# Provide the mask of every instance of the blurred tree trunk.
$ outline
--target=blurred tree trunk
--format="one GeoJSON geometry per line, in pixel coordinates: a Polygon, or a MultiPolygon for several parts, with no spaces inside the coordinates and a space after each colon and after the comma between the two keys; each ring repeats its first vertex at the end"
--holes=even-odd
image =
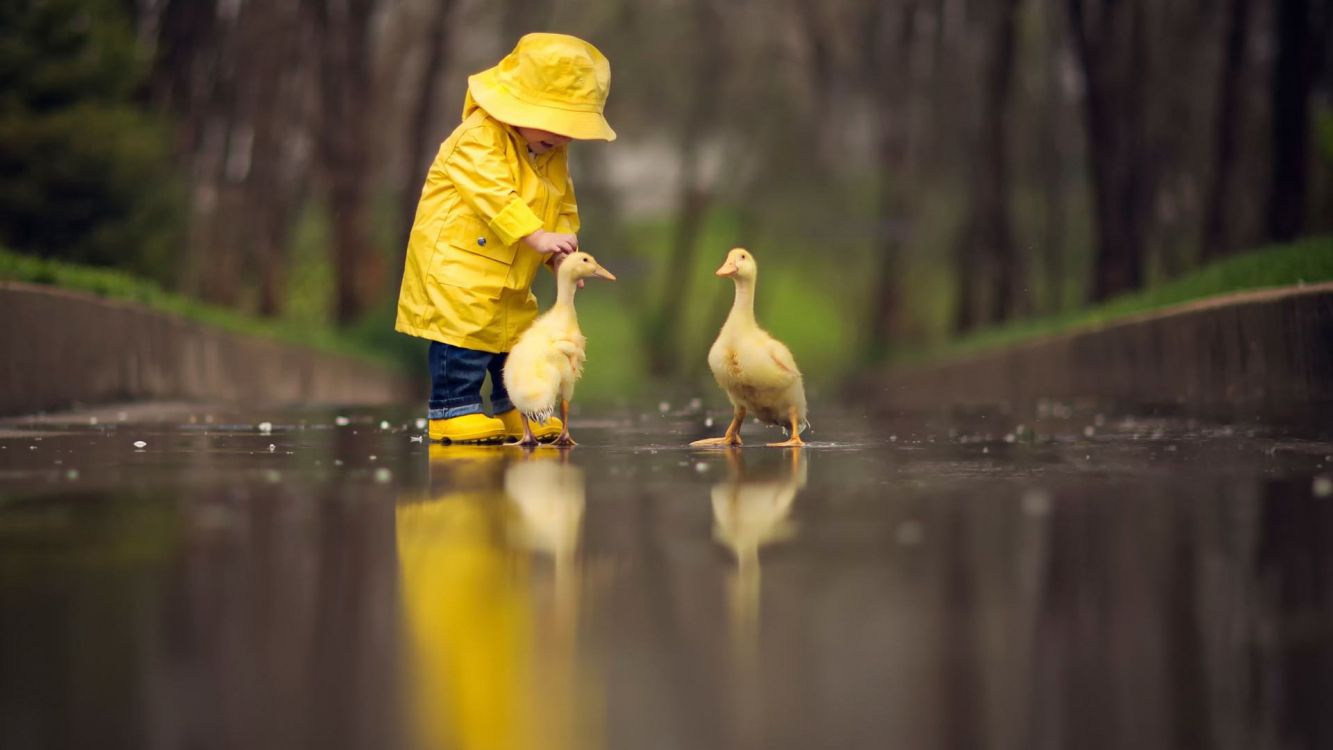
{"type": "Polygon", "coordinates": [[[1206,200],[1201,252],[1204,261],[1230,254],[1235,249],[1234,227],[1228,219],[1231,208],[1231,192],[1238,161],[1238,139],[1243,111],[1241,107],[1241,91],[1244,74],[1250,23],[1253,5],[1252,0],[1228,0],[1222,66],[1218,83],[1213,171],[1206,200]]]}
{"type": "Polygon", "coordinates": [[[683,331],[683,312],[691,297],[691,282],[696,263],[699,238],[713,200],[712,187],[704,184],[702,148],[715,123],[724,66],[722,18],[717,5],[711,0],[691,0],[689,28],[694,47],[687,60],[690,91],[678,132],[679,144],[680,182],[677,209],[661,299],[649,326],[648,348],[650,373],[659,377],[667,377],[682,372],[678,351],[683,331]]]}
{"type": "Polygon", "coordinates": [[[1059,78],[1059,61],[1063,58],[1064,38],[1057,15],[1060,11],[1058,1],[1045,0],[1039,4],[1043,22],[1044,50],[1047,62],[1042,68],[1043,87],[1040,115],[1038,159],[1043,201],[1042,238],[1043,273],[1045,280],[1044,312],[1057,312],[1064,308],[1066,235],[1065,216],[1065,160],[1066,148],[1063,99],[1059,78]]]}
{"type": "Polygon", "coordinates": [[[178,269],[182,291],[215,304],[233,307],[239,298],[241,268],[240,243],[235,240],[239,207],[235,194],[228,188],[226,172],[235,135],[236,76],[234,66],[225,64],[233,55],[235,14],[222,14],[215,0],[168,0],[151,19],[147,8],[143,10],[139,21],[157,29],[155,60],[149,79],[153,99],[174,115],[179,124],[177,148],[188,165],[190,181],[188,234],[178,269]]]}
{"type": "Polygon", "coordinates": [[[321,125],[318,129],[318,151],[331,215],[334,250],[335,296],[333,319],[340,325],[348,325],[363,315],[382,292],[383,263],[370,239],[371,149],[369,118],[373,115],[371,108],[371,22],[376,0],[304,0],[313,21],[319,65],[319,106],[321,125]]]}
{"type": "Polygon", "coordinates": [[[1068,0],[1069,24],[1086,85],[1084,105],[1089,166],[1091,173],[1097,238],[1091,281],[1091,300],[1098,301],[1139,288],[1144,280],[1144,260],[1156,182],[1147,141],[1147,88],[1148,66],[1147,21],[1143,0],[1068,0]]]}
{"type": "Polygon", "coordinates": [[[406,247],[414,221],[417,205],[432,162],[442,141],[441,134],[431,131],[441,89],[439,77],[447,65],[449,54],[449,18],[455,4],[454,0],[435,0],[430,3],[431,14],[427,22],[426,43],[426,57],[421,76],[419,90],[410,118],[406,143],[408,164],[407,181],[402,190],[401,249],[406,247]]]}
{"type": "Polygon", "coordinates": [[[959,331],[1004,320],[1018,313],[1025,305],[1025,266],[1015,247],[1008,195],[1009,187],[1008,128],[1012,95],[1016,37],[1015,29],[1020,0],[999,0],[994,4],[995,16],[990,20],[992,35],[983,75],[985,83],[981,93],[982,109],[979,125],[978,162],[981,171],[972,181],[972,216],[965,231],[956,274],[958,288],[955,328],[959,331]]]}
{"type": "Polygon", "coordinates": [[[1271,127],[1272,170],[1267,213],[1267,236],[1273,241],[1289,241],[1305,230],[1308,194],[1311,131],[1310,102],[1316,64],[1330,11],[1327,0],[1278,0],[1275,21],[1277,55],[1272,74],[1271,127]]]}
{"type": "Polygon", "coordinates": [[[250,266],[259,270],[258,312],[270,318],[280,315],[285,307],[290,235],[294,219],[305,196],[307,161],[300,144],[308,130],[306,119],[308,71],[302,51],[310,48],[299,6],[288,3],[249,3],[243,7],[238,27],[238,110],[245,123],[249,147],[243,186],[246,206],[245,230],[250,266]]]}
{"type": "Polygon", "coordinates": [[[875,249],[872,271],[874,287],[869,325],[869,354],[872,359],[881,357],[890,350],[895,335],[903,329],[904,306],[901,299],[902,251],[906,231],[902,225],[906,213],[909,177],[907,173],[910,143],[912,56],[917,29],[918,2],[903,0],[896,4],[872,3],[860,26],[864,70],[868,73],[875,128],[873,163],[878,179],[878,191],[875,204],[875,249]]]}

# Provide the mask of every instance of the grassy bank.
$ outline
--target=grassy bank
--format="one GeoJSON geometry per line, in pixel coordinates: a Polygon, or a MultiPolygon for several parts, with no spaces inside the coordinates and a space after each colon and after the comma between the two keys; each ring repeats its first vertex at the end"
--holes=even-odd
{"type": "Polygon", "coordinates": [[[1141,291],[1121,296],[1102,304],[1058,315],[1029,319],[982,330],[927,350],[906,353],[894,363],[914,363],[952,357],[1020,343],[1044,336],[1107,325],[1127,318],[1215,295],[1307,283],[1333,281],[1333,237],[1314,237],[1288,244],[1271,246],[1221,260],[1175,279],[1141,291]]]}
{"type": "Polygon", "coordinates": [[[285,320],[266,320],[205,303],[166,291],[154,283],[117,270],[78,265],[19,254],[0,248],[0,279],[52,286],[91,294],[108,299],[135,302],[160,312],[176,315],[191,321],[214,326],[236,333],[273,339],[286,343],[311,347],[322,351],[354,357],[402,370],[403,360],[393,352],[354,332],[350,334],[328,327],[313,326],[285,320]]]}

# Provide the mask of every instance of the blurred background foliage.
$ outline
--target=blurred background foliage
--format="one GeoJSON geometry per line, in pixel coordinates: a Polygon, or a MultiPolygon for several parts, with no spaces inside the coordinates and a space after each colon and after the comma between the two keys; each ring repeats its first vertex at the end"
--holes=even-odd
{"type": "MultiPolygon", "coordinates": [[[[501,0],[5,0],[0,12],[0,243],[25,256],[118,269],[151,282],[181,310],[222,309],[310,341],[329,340],[422,370],[423,345],[391,331],[406,235],[426,168],[460,116],[466,75],[494,64],[526,31],[551,30],[587,37],[612,59],[614,83],[607,115],[622,137],[614,143],[575,144],[571,153],[583,220],[581,243],[622,279],[615,285],[590,284],[578,300],[592,360],[582,393],[591,399],[632,399],[663,382],[686,394],[707,383],[704,354],[730,303],[732,286],[711,274],[731,246],[748,245],[760,259],[759,319],[791,346],[816,390],[880,364],[1042,332],[1194,293],[1329,277],[1330,242],[1293,240],[1333,231],[1333,3],[1323,0],[501,0]],[[1271,248],[1238,264],[1229,256],[1262,246],[1271,248]]],[[[7,267],[61,279],[86,278],[64,267],[11,261],[7,267]]],[[[543,277],[537,295],[549,305],[552,283],[543,277]]]]}

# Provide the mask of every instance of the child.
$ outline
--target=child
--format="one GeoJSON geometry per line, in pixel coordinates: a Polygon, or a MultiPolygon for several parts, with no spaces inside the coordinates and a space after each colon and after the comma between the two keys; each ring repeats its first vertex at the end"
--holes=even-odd
{"type": "MultiPolygon", "coordinates": [[[[428,174],[412,228],[398,306],[396,330],[430,340],[429,361],[432,383],[429,407],[430,439],[457,442],[493,442],[522,436],[522,420],[506,394],[501,375],[509,349],[538,312],[530,287],[540,264],[557,267],[565,255],[578,249],[579,218],[568,170],[567,144],[572,140],[614,140],[616,136],[602,114],[610,83],[609,62],[594,46],[578,38],[556,34],[529,34],[495,67],[469,77],[462,122],[444,142],[428,174]],[[481,386],[489,372],[493,418],[482,413],[481,386]]],[[[563,424],[553,418],[532,428],[538,438],[556,437],[563,424]]]]}

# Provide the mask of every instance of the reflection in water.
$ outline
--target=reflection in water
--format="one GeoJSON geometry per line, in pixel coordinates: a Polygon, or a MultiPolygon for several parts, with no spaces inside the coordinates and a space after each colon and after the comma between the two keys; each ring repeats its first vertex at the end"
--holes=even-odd
{"type": "Polygon", "coordinates": [[[800,447],[789,450],[788,462],[777,476],[747,474],[741,451],[733,448],[726,451],[730,475],[728,480],[714,485],[711,491],[715,538],[730,549],[736,557],[737,567],[728,584],[733,623],[741,637],[748,637],[757,621],[759,605],[760,567],[758,554],[760,547],[787,539],[795,534],[795,526],[787,519],[797,494],[807,483],[807,470],[800,447]]]}
{"type": "Polygon", "coordinates": [[[584,498],[582,471],[563,462],[562,453],[551,449],[518,456],[510,449],[485,447],[433,446],[430,455],[430,495],[398,505],[397,535],[416,728],[421,745],[430,748],[492,749],[593,747],[585,708],[587,688],[578,682],[575,638],[579,571],[576,556],[584,498]],[[545,565],[531,557],[550,557],[555,576],[545,575],[545,565]]]}
{"type": "Polygon", "coordinates": [[[736,559],[736,569],[730,572],[726,585],[732,631],[733,656],[729,708],[731,730],[728,745],[741,748],[764,747],[764,710],[758,626],[759,622],[761,574],[759,551],[761,547],[792,538],[795,534],[795,525],[788,518],[797,495],[807,482],[807,467],[800,447],[788,450],[776,472],[747,470],[741,449],[727,449],[728,479],[712,486],[713,537],[729,548],[736,559]]]}

